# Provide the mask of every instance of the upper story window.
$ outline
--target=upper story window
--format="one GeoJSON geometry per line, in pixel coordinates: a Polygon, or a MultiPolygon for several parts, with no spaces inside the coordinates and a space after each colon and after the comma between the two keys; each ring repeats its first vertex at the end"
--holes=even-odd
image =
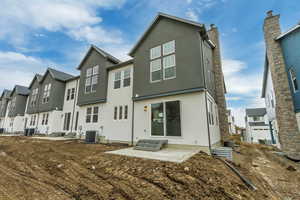
{"type": "Polygon", "coordinates": [[[32,90],[32,92],[30,104],[32,106],[36,106],[37,104],[38,92],[38,88],[36,88],[32,90]]]}
{"type": "Polygon", "coordinates": [[[165,80],[176,78],[176,66],[175,47],[175,40],[168,42],[154,48],[150,49],[150,71],[151,73],[150,78],[151,82],[157,82],[162,80],[162,78],[165,80]],[[163,73],[162,70],[162,66],[163,68],[163,73]]]}
{"type": "Polygon", "coordinates": [[[70,88],[72,89],[68,89],[67,92],[67,98],[66,99],[67,101],[72,100],[75,98],[75,88],[70,88]]]}
{"type": "Polygon", "coordinates": [[[94,92],[96,91],[96,88],[98,81],[99,70],[99,66],[97,65],[91,68],[88,68],[86,71],[85,88],[85,93],[94,92]]]}
{"type": "Polygon", "coordinates": [[[15,109],[16,103],[16,97],[14,97],[11,102],[10,109],[11,111],[15,109]]]}
{"type": "Polygon", "coordinates": [[[47,84],[44,86],[43,98],[42,101],[44,103],[48,103],[49,102],[49,98],[51,89],[51,83],[47,84]]]}
{"type": "Polygon", "coordinates": [[[213,106],[213,102],[209,100],[208,101],[208,120],[210,125],[214,125],[214,115],[213,106]]]}
{"type": "Polygon", "coordinates": [[[290,72],[290,76],[293,87],[294,93],[298,91],[299,88],[298,87],[297,78],[296,73],[294,69],[290,69],[289,72],[290,72]]]}
{"type": "Polygon", "coordinates": [[[127,70],[119,71],[115,72],[114,75],[114,89],[117,89],[123,87],[121,86],[126,87],[130,86],[131,82],[131,69],[125,69],[127,70]]]}

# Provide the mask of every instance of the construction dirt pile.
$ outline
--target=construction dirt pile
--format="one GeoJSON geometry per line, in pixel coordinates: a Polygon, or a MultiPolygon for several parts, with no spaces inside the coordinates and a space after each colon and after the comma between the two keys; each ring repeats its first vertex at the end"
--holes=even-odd
{"type": "MultiPolygon", "coordinates": [[[[259,174],[266,173],[260,163],[252,161],[243,161],[246,147],[240,147],[238,155],[240,163],[245,162],[245,167],[241,164],[234,164],[240,171],[255,184],[258,189],[254,191],[250,190],[223,162],[203,153],[198,153],[187,161],[180,164],[107,154],[103,152],[125,147],[115,145],[85,144],[81,141],[50,141],[21,137],[0,137],[0,200],[45,200],[49,199],[54,200],[86,200],[101,199],[105,200],[116,199],[133,199],[160,200],[167,199],[202,200],[214,199],[219,200],[226,199],[253,199],[258,200],[269,199],[280,199],[282,193],[275,192],[274,186],[266,179],[259,174]]],[[[295,184],[300,182],[293,174],[300,173],[296,171],[292,171],[284,168],[278,174],[288,173],[295,179],[291,179],[295,184]]],[[[269,159],[261,150],[257,150],[263,155],[257,155],[269,159]]],[[[290,181],[287,175],[283,181],[290,181]]],[[[280,175],[275,174],[279,179],[280,175]]],[[[256,155],[251,155],[253,159],[256,155]]]]}

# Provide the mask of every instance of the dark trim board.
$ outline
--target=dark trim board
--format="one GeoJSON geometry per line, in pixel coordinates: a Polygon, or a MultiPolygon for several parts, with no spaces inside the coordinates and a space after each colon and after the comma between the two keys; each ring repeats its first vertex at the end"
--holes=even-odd
{"type": "Polygon", "coordinates": [[[142,100],[155,98],[169,96],[183,94],[191,93],[196,92],[205,91],[205,88],[193,88],[189,89],[176,91],[173,91],[165,93],[151,95],[138,97],[133,97],[133,101],[138,101],[142,100]]]}
{"type": "Polygon", "coordinates": [[[84,106],[94,104],[100,103],[104,103],[108,100],[106,98],[104,99],[100,99],[96,101],[92,101],[79,104],[76,105],[80,106],[84,106]]]}

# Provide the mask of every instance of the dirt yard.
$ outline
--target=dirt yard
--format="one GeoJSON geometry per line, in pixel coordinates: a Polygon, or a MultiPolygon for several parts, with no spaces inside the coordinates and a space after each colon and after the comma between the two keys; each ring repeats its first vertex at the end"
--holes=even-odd
{"type": "MultiPolygon", "coordinates": [[[[262,166],[264,161],[255,162],[250,160],[244,161],[245,150],[239,149],[237,161],[246,165],[235,164],[257,187],[257,191],[250,191],[240,179],[219,160],[202,153],[197,154],[187,161],[181,164],[112,155],[103,152],[125,147],[119,146],[92,144],[85,144],[80,141],[49,141],[33,139],[22,137],[0,137],[0,200],[71,200],[91,200],[134,199],[161,200],[165,199],[204,200],[214,199],[219,200],[242,199],[269,200],[281,199],[282,195],[291,190],[278,188],[272,179],[262,178],[261,173],[268,174],[262,166]]],[[[288,182],[295,181],[295,193],[299,192],[299,171],[291,171],[279,164],[280,169],[274,173],[290,175],[283,177],[277,176],[278,181],[288,182]]],[[[259,149],[260,153],[251,155],[269,159],[266,153],[259,149]]]]}

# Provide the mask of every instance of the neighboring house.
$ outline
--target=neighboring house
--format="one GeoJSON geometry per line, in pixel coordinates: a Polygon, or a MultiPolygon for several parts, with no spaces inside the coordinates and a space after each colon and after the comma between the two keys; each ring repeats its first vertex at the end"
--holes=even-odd
{"type": "Polygon", "coordinates": [[[75,78],[72,75],[50,68],[49,67],[43,76],[37,75],[35,76],[30,85],[31,90],[26,113],[26,128],[35,128],[37,133],[47,134],[55,132],[61,132],[61,128],[62,120],[65,89],[66,82],[70,79],[75,78]]]}
{"type": "Polygon", "coordinates": [[[35,128],[38,133],[67,132],[75,132],[79,135],[84,135],[88,131],[95,131],[107,141],[134,143],[141,139],[166,139],[171,144],[195,145],[203,147],[206,151],[209,147],[218,145],[228,137],[228,119],[226,113],[225,91],[226,92],[221,62],[218,30],[213,24],[209,30],[202,24],[160,13],[155,19],[129,53],[134,59],[123,62],[97,47],[92,45],[77,68],[80,72],[80,76],[76,77],[49,68],[43,76],[36,75],[30,85],[30,94],[27,105],[26,117],[28,121],[26,128],[35,128]]]}
{"type": "Polygon", "coordinates": [[[24,131],[25,123],[24,117],[26,108],[26,104],[29,93],[30,95],[30,90],[26,87],[24,86],[16,85],[12,91],[10,95],[10,99],[8,103],[7,113],[7,119],[9,123],[9,125],[6,130],[11,133],[23,132],[24,131]]]}
{"type": "Polygon", "coordinates": [[[228,122],[229,132],[231,135],[236,134],[237,134],[236,129],[235,123],[235,119],[233,115],[232,114],[231,110],[227,110],[228,122]]]}
{"type": "Polygon", "coordinates": [[[270,127],[271,134],[279,138],[280,145],[284,151],[296,152],[300,152],[300,134],[299,130],[300,122],[300,90],[299,86],[300,68],[300,24],[298,24],[286,32],[282,33],[280,29],[279,19],[279,15],[273,15],[271,10],[269,11],[264,22],[264,33],[266,45],[266,52],[263,83],[262,96],[265,100],[267,112],[268,120],[270,127]]]}
{"type": "Polygon", "coordinates": [[[0,99],[0,128],[5,130],[3,130],[3,131],[7,131],[4,129],[6,129],[6,124],[7,116],[6,118],[7,112],[7,110],[10,97],[11,91],[5,89],[2,93],[0,99]]]}
{"type": "Polygon", "coordinates": [[[267,120],[266,113],[266,109],[264,108],[254,108],[250,109],[246,109],[246,115],[245,119],[246,125],[246,134],[245,141],[249,143],[260,143],[260,140],[265,141],[269,144],[272,144],[272,138],[271,134],[269,130],[269,126],[266,122],[267,120]]]}

